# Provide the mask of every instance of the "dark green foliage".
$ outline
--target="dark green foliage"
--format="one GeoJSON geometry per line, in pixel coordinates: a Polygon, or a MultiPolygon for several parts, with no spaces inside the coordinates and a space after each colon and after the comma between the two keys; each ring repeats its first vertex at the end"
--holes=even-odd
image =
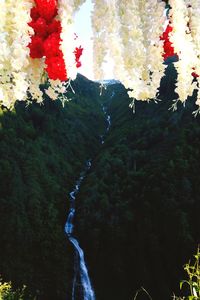
{"type": "MultiPolygon", "coordinates": [[[[178,291],[179,287],[178,283],[182,275],[182,266],[195,250],[200,236],[200,220],[199,216],[200,206],[200,177],[198,173],[200,168],[200,119],[193,117],[191,113],[195,108],[193,98],[188,102],[185,109],[179,105],[177,113],[167,110],[172,104],[171,100],[176,96],[174,92],[175,72],[171,64],[167,70],[167,75],[162,81],[159,98],[164,100],[156,104],[136,103],[136,114],[133,115],[128,106],[130,100],[126,95],[124,88],[119,85],[109,86],[105,92],[103,101],[107,101],[115,90],[115,96],[108,103],[112,121],[112,126],[106,141],[94,162],[92,170],[81,190],[77,222],[78,233],[82,244],[86,252],[98,300],[113,299],[117,300],[126,299],[133,299],[136,291],[142,286],[147,290],[154,300],[169,300],[173,293],[178,291]]],[[[136,299],[150,299],[143,294],[136,299]]]]}
{"type": "Polygon", "coordinates": [[[66,220],[69,203],[68,195],[84,165],[85,160],[94,156],[99,146],[99,135],[104,125],[104,119],[99,102],[98,87],[83,77],[79,76],[74,88],[77,94],[71,94],[72,100],[63,107],[60,101],[53,102],[48,100],[41,106],[33,104],[25,108],[23,103],[18,103],[14,111],[10,112],[2,111],[0,119],[1,124],[0,135],[0,224],[1,231],[0,238],[0,273],[5,281],[12,281],[13,285],[17,287],[25,284],[42,300],[66,299],[67,292],[70,292],[73,268],[73,250],[64,233],[64,224],[66,220]],[[84,95],[85,87],[89,86],[90,93],[84,95]]]}
{"type": "MultiPolygon", "coordinates": [[[[73,100],[63,108],[59,101],[53,102],[46,100],[44,106],[32,105],[25,109],[24,105],[19,102],[14,112],[4,112],[0,117],[0,245],[0,272],[4,281],[12,281],[14,288],[26,284],[37,300],[59,300],[70,299],[71,284],[73,277],[73,248],[65,236],[63,229],[69,205],[67,197],[80,173],[86,159],[93,158],[93,164],[77,198],[76,233],[84,250],[97,300],[131,300],[139,288],[144,287],[154,300],[169,300],[173,293],[178,294],[179,282],[183,277],[182,266],[194,253],[200,235],[199,202],[200,186],[200,119],[193,117],[191,113],[194,109],[194,96],[184,109],[179,105],[177,112],[169,111],[174,95],[175,70],[169,65],[166,76],[162,81],[159,98],[163,100],[157,104],[136,103],[136,115],[128,106],[130,101],[124,88],[119,84],[109,85],[100,99],[97,85],[80,76],[73,84],[76,94],[68,93],[73,100]],[[101,146],[99,135],[104,133],[105,121],[101,109],[100,102],[107,106],[111,115],[112,125],[104,144],[101,146]]],[[[136,298],[142,300],[148,299],[148,295],[140,292],[136,298]]]]}

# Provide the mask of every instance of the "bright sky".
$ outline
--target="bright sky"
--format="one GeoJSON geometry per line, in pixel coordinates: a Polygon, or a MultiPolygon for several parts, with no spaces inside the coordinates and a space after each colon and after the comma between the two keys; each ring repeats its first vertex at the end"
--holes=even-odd
{"type": "Polygon", "coordinates": [[[82,57],[81,56],[82,67],[78,69],[78,72],[82,74],[90,79],[94,79],[93,72],[93,67],[92,63],[93,59],[92,46],[92,33],[91,22],[90,18],[93,5],[91,1],[92,0],[87,0],[82,6],[80,10],[77,14],[75,20],[75,32],[78,36],[80,43],[80,44],[84,49],[82,57]]]}
{"type": "MultiPolygon", "coordinates": [[[[93,49],[91,21],[91,14],[93,7],[91,0],[87,0],[81,7],[80,11],[76,14],[75,23],[75,32],[78,36],[79,38],[80,44],[84,49],[82,57],[81,56],[82,67],[78,69],[78,72],[82,74],[88,78],[94,80],[93,69],[93,49]]],[[[105,74],[105,79],[110,79],[113,77],[110,64],[105,64],[104,70],[105,74]]]]}

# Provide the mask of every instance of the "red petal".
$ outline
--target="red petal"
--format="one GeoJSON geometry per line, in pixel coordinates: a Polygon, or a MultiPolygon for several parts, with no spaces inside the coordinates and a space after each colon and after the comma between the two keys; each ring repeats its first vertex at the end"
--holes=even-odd
{"type": "Polygon", "coordinates": [[[55,57],[47,58],[45,62],[47,66],[45,69],[47,72],[50,79],[55,80],[59,79],[59,80],[63,81],[67,80],[67,75],[64,60],[62,56],[59,56],[55,57]]]}
{"type": "Polygon", "coordinates": [[[38,36],[33,36],[32,38],[31,36],[31,41],[28,46],[30,50],[30,57],[33,58],[42,58],[44,55],[43,42],[42,38],[41,38],[38,36]]]}

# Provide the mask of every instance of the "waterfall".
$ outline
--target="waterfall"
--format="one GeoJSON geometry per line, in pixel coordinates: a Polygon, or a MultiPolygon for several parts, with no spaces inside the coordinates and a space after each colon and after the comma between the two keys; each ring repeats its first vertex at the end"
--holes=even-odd
{"type": "MultiPolygon", "coordinates": [[[[102,109],[106,119],[107,124],[106,128],[106,132],[108,132],[110,130],[111,124],[111,116],[107,113],[107,109],[102,103],[102,109]]],[[[104,136],[106,135],[100,135],[100,138],[101,144],[104,144],[105,140],[104,142],[104,136]]],[[[114,96],[115,95],[113,91],[111,98],[114,97],[114,96]]]]}
{"type": "Polygon", "coordinates": [[[107,115],[107,119],[106,119],[108,124],[106,130],[109,131],[110,129],[111,123],[111,119],[110,115],[107,115]]]}
{"type": "MultiPolygon", "coordinates": [[[[76,196],[79,191],[82,182],[91,166],[91,160],[86,160],[86,166],[84,170],[80,175],[79,179],[75,182],[75,188],[69,193],[70,203],[70,207],[69,211],[65,225],[65,232],[67,235],[69,240],[73,246],[75,250],[74,274],[72,286],[72,300],[76,300],[76,295],[77,281],[80,277],[81,286],[83,293],[83,300],[95,300],[95,295],[92,287],[87,268],[84,257],[84,253],[82,248],[81,248],[77,239],[73,237],[73,233],[74,225],[73,221],[75,214],[75,202],[76,196]]],[[[104,135],[100,135],[101,143],[104,144],[104,137],[110,129],[111,125],[111,116],[107,112],[107,108],[102,104],[102,109],[106,119],[107,123],[106,129],[104,135]]],[[[112,98],[114,95],[112,93],[112,98]]]]}
{"type": "MultiPolygon", "coordinates": [[[[79,259],[79,269],[82,287],[83,289],[83,294],[84,300],[95,300],[95,296],[92,287],[88,273],[87,267],[84,258],[84,253],[82,249],[80,247],[78,242],[75,238],[71,237],[69,237],[70,242],[74,245],[74,247],[78,253],[79,259]]],[[[73,290],[75,289],[75,281],[73,284],[73,290]]],[[[75,300],[73,299],[74,295],[74,291],[73,291],[72,296],[72,300],[75,300]]],[[[76,272],[75,275],[76,276],[76,272]]],[[[76,281],[76,277],[75,278],[76,281]]]]}
{"type": "Polygon", "coordinates": [[[75,188],[69,193],[70,199],[70,208],[65,226],[65,232],[67,235],[69,240],[73,246],[75,250],[75,256],[76,254],[74,265],[74,275],[72,287],[72,300],[76,299],[77,276],[80,276],[81,285],[83,292],[83,300],[95,300],[95,295],[92,287],[87,268],[84,257],[84,253],[82,249],[79,244],[78,240],[76,239],[72,236],[74,227],[73,221],[75,214],[75,201],[77,193],[79,192],[80,186],[82,182],[85,177],[87,171],[90,169],[91,165],[91,160],[86,161],[86,166],[84,170],[75,184],[75,188]]]}

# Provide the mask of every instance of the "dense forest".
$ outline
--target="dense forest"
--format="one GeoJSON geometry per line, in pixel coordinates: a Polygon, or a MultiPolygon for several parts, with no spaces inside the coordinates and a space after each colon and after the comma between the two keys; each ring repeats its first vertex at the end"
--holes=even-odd
{"type": "MultiPolygon", "coordinates": [[[[112,119],[112,125],[106,141],[94,162],[93,168],[80,192],[79,210],[77,218],[79,238],[86,251],[98,299],[102,300],[107,299],[134,299],[135,291],[142,286],[148,291],[154,300],[170,300],[174,292],[179,295],[179,282],[184,276],[182,267],[195,251],[200,238],[200,220],[199,216],[200,206],[199,196],[200,192],[200,177],[198,173],[200,165],[200,119],[193,116],[195,96],[188,100],[185,109],[181,104],[176,112],[171,112],[172,100],[177,97],[174,92],[176,73],[172,65],[170,64],[161,83],[159,97],[162,101],[158,103],[136,103],[136,112],[134,116],[128,106],[130,101],[123,88],[120,84],[107,87],[102,100],[106,102],[112,119]]],[[[138,295],[137,299],[150,299],[147,295],[138,295]]]]}
{"type": "Polygon", "coordinates": [[[104,117],[99,100],[99,87],[80,75],[73,86],[75,94],[70,91],[66,96],[72,99],[63,106],[59,100],[54,102],[46,98],[44,105],[32,104],[27,107],[22,103],[17,104],[14,111],[1,110],[0,122],[1,126],[0,131],[0,223],[1,232],[0,239],[0,274],[4,281],[12,281],[15,288],[26,284],[33,295],[37,294],[38,299],[46,300],[66,299],[66,295],[70,293],[70,287],[73,270],[73,250],[64,233],[64,225],[69,207],[69,199],[68,195],[84,165],[86,159],[94,157],[99,147],[99,135],[103,132],[105,124],[104,117]]]}
{"type": "MultiPolygon", "coordinates": [[[[179,105],[176,112],[168,110],[172,104],[176,74],[173,65],[169,65],[161,84],[158,103],[136,103],[135,115],[129,107],[130,100],[123,86],[119,82],[108,85],[101,97],[99,84],[90,81],[79,75],[73,86],[75,94],[70,91],[67,96],[72,99],[63,106],[60,100],[53,102],[46,98],[44,105],[32,104],[26,107],[23,103],[17,103],[14,112],[1,108],[0,125],[0,245],[0,274],[4,281],[11,281],[16,289],[24,284],[28,287],[26,300],[32,295],[39,300],[71,300],[71,289],[73,273],[74,252],[64,233],[64,226],[69,205],[69,194],[87,159],[92,158],[92,166],[82,185],[76,202],[77,210],[75,225],[75,233],[85,251],[85,255],[97,300],[131,300],[141,286],[145,288],[154,300],[170,300],[174,292],[179,295],[179,281],[184,277],[183,266],[195,252],[199,241],[200,231],[199,211],[200,177],[198,173],[200,161],[200,117],[193,118],[195,95],[187,103],[185,108],[179,105]],[[107,125],[102,108],[102,104],[106,107],[111,117],[111,128],[105,136],[105,141],[102,145],[100,136],[105,134],[107,125]]],[[[141,293],[137,299],[148,299],[147,295],[141,293]]]]}

